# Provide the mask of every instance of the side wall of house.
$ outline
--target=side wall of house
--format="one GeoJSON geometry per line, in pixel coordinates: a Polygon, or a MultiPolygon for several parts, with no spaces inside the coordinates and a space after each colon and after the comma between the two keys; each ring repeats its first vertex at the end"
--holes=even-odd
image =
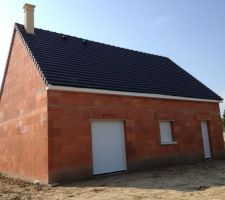
{"type": "Polygon", "coordinates": [[[45,88],[45,85],[35,66],[18,33],[16,31],[12,46],[11,53],[9,58],[8,69],[7,71],[0,103],[0,171],[9,175],[15,176],[32,181],[33,180],[39,180],[43,182],[48,182],[48,142],[47,131],[48,127],[47,118],[47,92],[45,88]]]}
{"type": "Polygon", "coordinates": [[[171,100],[148,98],[106,95],[56,91],[48,90],[49,136],[49,181],[52,182],[68,179],[92,177],[92,152],[91,129],[91,120],[98,119],[123,120],[125,129],[125,143],[128,171],[178,163],[204,161],[204,154],[201,127],[201,120],[205,120],[208,122],[209,130],[210,143],[213,159],[224,158],[224,147],[219,109],[218,103],[211,103],[176,100],[171,100]],[[178,144],[164,145],[160,145],[160,137],[159,120],[173,120],[173,136],[178,144]]]}

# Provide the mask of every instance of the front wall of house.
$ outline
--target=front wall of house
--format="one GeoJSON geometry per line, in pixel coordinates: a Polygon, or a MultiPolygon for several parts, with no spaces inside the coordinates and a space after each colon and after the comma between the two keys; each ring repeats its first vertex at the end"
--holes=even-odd
{"type": "Polygon", "coordinates": [[[30,56],[24,46],[18,34],[16,32],[10,57],[9,64],[2,95],[0,103],[0,172],[30,180],[39,180],[43,182],[48,182],[48,169],[47,165],[48,161],[47,154],[48,147],[47,136],[47,94],[44,83],[41,78],[30,56]]]}
{"type": "Polygon", "coordinates": [[[49,181],[52,182],[68,179],[91,177],[93,173],[92,160],[91,121],[96,119],[111,120],[123,120],[125,129],[125,145],[128,171],[165,165],[186,162],[192,162],[204,160],[204,154],[201,130],[201,120],[206,120],[209,126],[210,144],[213,158],[218,159],[224,157],[224,147],[218,103],[210,103],[176,100],[171,100],[137,97],[119,96],[70,92],[52,91],[48,91],[49,133],[49,181]],[[173,120],[173,136],[178,144],[164,145],[160,145],[160,137],[159,120],[173,120]]]}

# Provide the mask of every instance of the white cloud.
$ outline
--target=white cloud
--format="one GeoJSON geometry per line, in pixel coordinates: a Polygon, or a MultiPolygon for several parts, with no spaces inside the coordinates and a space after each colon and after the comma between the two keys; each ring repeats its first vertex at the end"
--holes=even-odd
{"type": "Polygon", "coordinates": [[[157,27],[161,27],[166,25],[170,22],[172,21],[173,17],[174,16],[168,16],[170,15],[166,16],[161,16],[155,19],[154,23],[157,27]]]}

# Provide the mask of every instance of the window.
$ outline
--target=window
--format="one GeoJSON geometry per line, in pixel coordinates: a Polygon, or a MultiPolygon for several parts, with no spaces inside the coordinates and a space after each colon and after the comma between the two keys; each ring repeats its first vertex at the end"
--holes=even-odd
{"type": "Polygon", "coordinates": [[[160,132],[161,144],[175,144],[177,143],[173,141],[172,132],[172,122],[170,121],[161,121],[160,124],[160,132]]]}

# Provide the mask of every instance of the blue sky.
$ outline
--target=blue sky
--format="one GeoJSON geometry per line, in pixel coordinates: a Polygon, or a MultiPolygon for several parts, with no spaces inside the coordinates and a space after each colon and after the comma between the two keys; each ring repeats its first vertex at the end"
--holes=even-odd
{"type": "MultiPolygon", "coordinates": [[[[31,3],[36,5],[35,14],[35,27],[63,33],[127,48],[169,57],[175,62],[225,99],[225,0],[137,0],[115,0],[111,1],[101,0],[31,0],[26,3],[31,3]]],[[[14,22],[23,23],[23,6],[26,1],[18,0],[0,0],[0,67],[0,80],[2,79],[13,29],[14,22]]],[[[220,109],[225,110],[225,104],[223,103],[220,109]]]]}

